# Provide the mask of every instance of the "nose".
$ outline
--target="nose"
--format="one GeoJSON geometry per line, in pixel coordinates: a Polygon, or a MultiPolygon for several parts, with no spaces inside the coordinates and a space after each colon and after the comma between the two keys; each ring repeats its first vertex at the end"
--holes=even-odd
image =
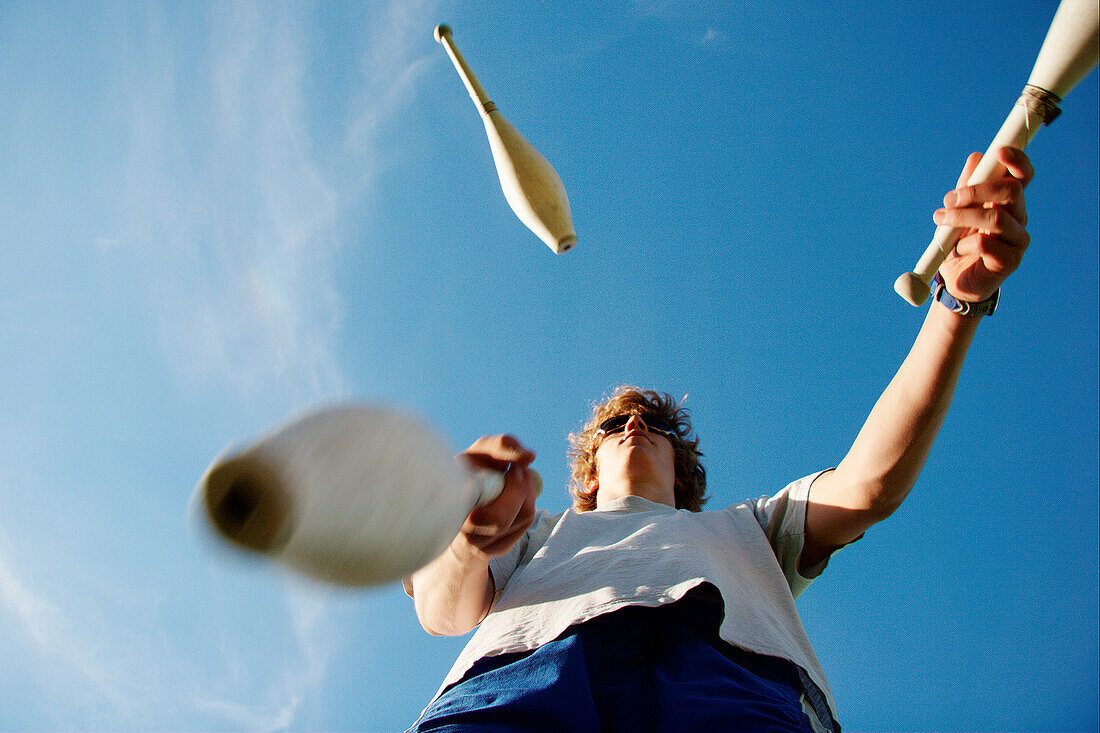
{"type": "Polygon", "coordinates": [[[648,427],[640,415],[633,415],[628,421],[624,429],[626,433],[641,431],[642,432],[648,432],[648,427]]]}

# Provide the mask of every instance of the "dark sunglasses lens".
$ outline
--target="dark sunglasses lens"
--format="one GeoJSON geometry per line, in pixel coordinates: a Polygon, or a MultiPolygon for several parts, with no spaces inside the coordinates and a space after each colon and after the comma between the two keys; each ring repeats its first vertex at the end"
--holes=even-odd
{"type": "Polygon", "coordinates": [[[620,415],[607,419],[601,424],[596,432],[603,434],[610,434],[622,430],[630,420],[631,415],[620,415]]]}
{"type": "Polygon", "coordinates": [[[675,434],[675,429],[662,419],[654,417],[650,419],[645,419],[646,424],[649,429],[667,435],[675,434]]]}
{"type": "MultiPolygon", "coordinates": [[[[633,416],[631,415],[619,415],[602,422],[597,430],[598,434],[611,434],[619,431],[623,429],[633,416]]],[[[665,435],[670,435],[676,433],[675,429],[661,418],[654,416],[641,415],[641,419],[649,430],[665,435]]]]}

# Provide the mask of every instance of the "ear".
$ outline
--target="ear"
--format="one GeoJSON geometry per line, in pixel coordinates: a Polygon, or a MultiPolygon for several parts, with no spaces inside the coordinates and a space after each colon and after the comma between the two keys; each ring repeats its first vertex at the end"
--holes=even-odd
{"type": "Polygon", "coordinates": [[[586,493],[591,496],[594,496],[598,490],[599,483],[597,478],[593,477],[585,483],[586,493]]]}

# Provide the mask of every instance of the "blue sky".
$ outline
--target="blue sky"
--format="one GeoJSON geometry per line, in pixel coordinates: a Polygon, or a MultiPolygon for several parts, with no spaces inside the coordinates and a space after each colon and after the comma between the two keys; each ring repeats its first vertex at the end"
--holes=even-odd
{"type": "MultiPolygon", "coordinates": [[[[971,150],[984,150],[1026,80],[1056,2],[707,3],[649,0],[565,4],[399,0],[358,3],[3,3],[0,21],[0,557],[0,730],[399,730],[415,720],[464,642],[424,635],[399,587],[336,593],[212,551],[200,542],[184,516],[190,492],[214,454],[311,404],[344,396],[403,406],[426,415],[460,448],[481,434],[511,431],[538,452],[547,510],[566,507],[565,435],[584,421],[589,404],[621,382],[686,394],[707,454],[713,508],[762,494],[839,460],[911,342],[923,315],[893,295],[892,280],[913,265],[932,233],[931,214],[971,150]],[[580,244],[556,257],[517,221],[503,200],[478,116],[431,30],[449,22],[457,43],[502,111],[554,163],[569,192],[580,244]]],[[[1063,116],[1029,148],[1039,174],[1028,192],[1032,249],[979,334],[941,440],[907,505],[840,555],[799,604],[850,731],[1095,731],[1098,705],[1098,85],[1095,71],[1065,100],[1063,116]]]]}

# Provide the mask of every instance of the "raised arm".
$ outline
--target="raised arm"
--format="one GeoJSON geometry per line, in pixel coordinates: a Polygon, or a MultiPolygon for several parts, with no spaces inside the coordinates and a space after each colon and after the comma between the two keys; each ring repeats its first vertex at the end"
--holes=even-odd
{"type": "Polygon", "coordinates": [[[471,511],[458,535],[443,554],[404,581],[405,589],[413,598],[418,619],[425,630],[434,635],[461,635],[473,629],[488,613],[495,590],[489,567],[489,560],[508,551],[530,526],[533,520],[537,487],[531,479],[528,467],[535,455],[510,436],[482,437],[461,455],[475,465],[506,472],[504,489],[496,500],[471,511]]]}
{"type": "MultiPolygon", "coordinates": [[[[804,569],[814,566],[835,549],[856,539],[870,526],[894,513],[912,489],[943,423],[961,372],[964,359],[982,317],[960,315],[934,301],[910,352],[873,409],[849,452],[834,471],[821,475],[811,487],[807,512],[805,542],[800,565],[804,569]]],[[[935,222],[970,229],[939,270],[948,291],[956,300],[975,303],[991,298],[1011,272],[1017,268],[1028,245],[1023,189],[1033,176],[1033,168],[1023,151],[1005,148],[998,152],[1009,173],[972,188],[964,185],[981,156],[975,153],[969,158],[957,188],[944,198],[944,208],[935,212],[935,222]]]]}

